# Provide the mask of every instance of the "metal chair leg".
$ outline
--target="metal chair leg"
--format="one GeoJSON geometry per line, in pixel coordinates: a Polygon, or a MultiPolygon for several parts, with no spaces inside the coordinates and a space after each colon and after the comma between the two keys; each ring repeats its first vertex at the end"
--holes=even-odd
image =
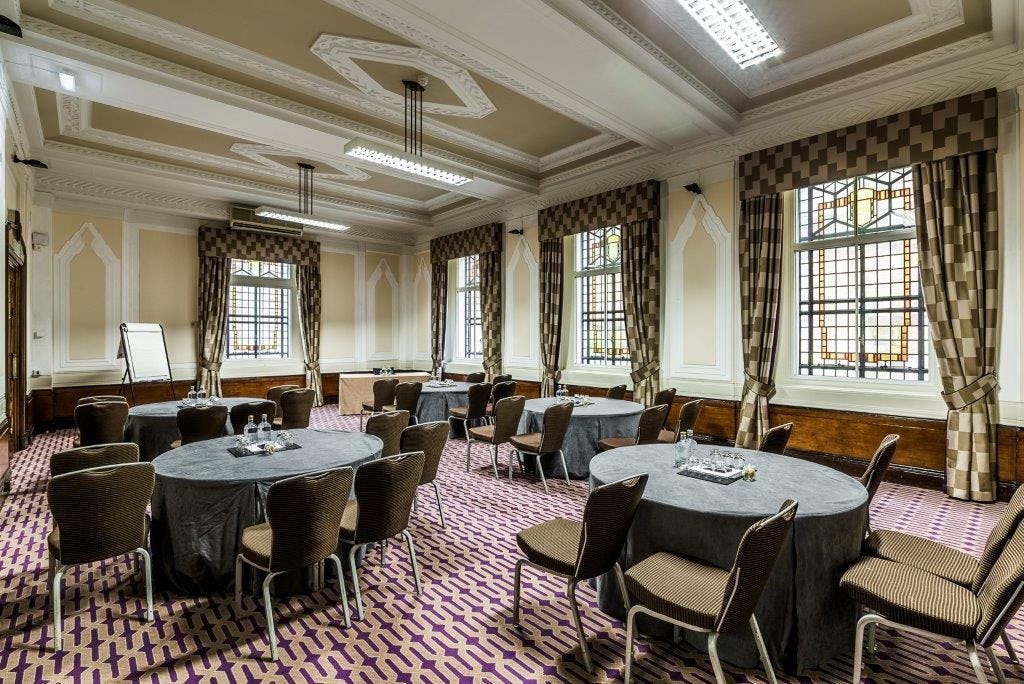
{"type": "Polygon", "coordinates": [[[240,554],[236,556],[235,567],[235,606],[236,612],[241,613],[242,609],[241,601],[242,597],[243,562],[240,554]]]}
{"type": "Polygon", "coordinates": [[[873,622],[867,626],[866,634],[867,648],[868,652],[874,654],[876,647],[876,637],[877,623],[873,622]]]}
{"type": "Polygon", "coordinates": [[[717,651],[717,647],[718,633],[714,632],[709,635],[707,644],[708,646],[708,651],[717,684],[726,684],[725,676],[717,651]]]}
{"type": "Polygon", "coordinates": [[[508,478],[510,482],[512,481],[513,469],[513,456],[514,454],[518,455],[519,454],[518,450],[512,449],[509,453],[508,478]]]}
{"type": "Polygon", "coordinates": [[[351,622],[350,609],[347,594],[347,590],[345,584],[341,560],[335,553],[327,557],[334,562],[338,577],[338,591],[342,603],[344,616],[344,623],[346,628],[351,628],[351,622]]]}
{"type": "Polygon", "coordinates": [[[625,659],[624,684],[631,684],[632,675],[634,630],[635,617],[638,607],[634,607],[628,611],[626,623],[626,648],[625,659]]]}
{"type": "Polygon", "coordinates": [[[570,483],[569,475],[568,473],[563,451],[560,449],[558,453],[560,458],[563,469],[564,477],[565,475],[566,484],[569,485],[570,483]]]}
{"type": "Polygon", "coordinates": [[[270,591],[272,581],[277,573],[268,573],[263,583],[263,596],[268,635],[270,646],[270,660],[276,662],[278,658],[277,651],[277,644],[276,629],[273,617],[273,609],[270,591]]]}
{"type": "Polygon", "coordinates": [[[761,661],[768,678],[769,684],[777,684],[777,680],[757,621],[755,616],[751,613],[750,622],[750,626],[757,646],[761,661]]]}
{"type": "Polygon", "coordinates": [[[1011,662],[1016,665],[1021,664],[1016,654],[1012,643],[1004,629],[1001,636],[1003,645],[1011,662]]]}
{"type": "Polygon", "coordinates": [[[1006,679],[1001,667],[1001,666],[994,653],[992,647],[987,647],[985,651],[990,663],[991,668],[994,672],[996,676],[998,684],[1006,684],[1006,679]]]}
{"type": "Polygon", "coordinates": [[[417,594],[418,596],[422,596],[422,587],[420,571],[418,566],[413,538],[410,532],[407,529],[402,531],[402,535],[406,541],[414,576],[417,594]]]}
{"type": "Polygon", "coordinates": [[[575,594],[576,582],[569,580],[566,592],[569,599],[579,642],[585,666],[589,674],[593,672],[593,668],[588,646],[586,634],[583,629],[578,605],[575,594]]]}
{"type": "Polygon", "coordinates": [[[151,567],[152,563],[150,554],[146,549],[139,547],[136,551],[142,560],[146,594],[146,621],[153,621],[154,617],[153,604],[152,577],[152,572],[151,567]]]}
{"type": "Polygon", "coordinates": [[[496,480],[500,479],[499,478],[498,469],[498,445],[494,444],[492,448],[492,466],[493,470],[496,480]]]}
{"type": "Polygon", "coordinates": [[[631,604],[626,586],[622,569],[619,563],[617,561],[613,567],[620,592],[622,596],[625,610],[628,613],[631,609],[631,604]]]}
{"type": "Polygon", "coordinates": [[[865,631],[868,628],[876,624],[876,619],[874,615],[868,614],[861,617],[858,621],[855,634],[855,642],[853,666],[853,683],[858,684],[861,680],[861,674],[863,662],[863,654],[865,631]]]}
{"type": "Polygon", "coordinates": [[[513,626],[519,626],[520,622],[521,575],[523,566],[527,561],[524,559],[519,559],[516,564],[515,568],[514,581],[513,612],[513,626]]]}
{"type": "Polygon", "coordinates": [[[471,448],[471,441],[468,430],[468,421],[463,421],[464,425],[466,444],[466,473],[470,472],[471,448]]]}
{"type": "Polygon", "coordinates": [[[544,488],[545,493],[548,494],[549,492],[542,466],[541,461],[541,454],[534,454],[536,459],[536,466],[539,473],[542,484],[544,488]]]}
{"type": "Polygon", "coordinates": [[[432,484],[435,494],[441,526],[445,529],[446,525],[440,489],[436,479],[432,484]]]}
{"type": "Polygon", "coordinates": [[[978,680],[979,684],[988,684],[988,677],[980,661],[976,645],[972,642],[967,642],[967,649],[969,658],[978,680]]]}
{"type": "Polygon", "coordinates": [[[61,582],[65,569],[58,561],[55,564],[51,588],[52,611],[54,634],[54,649],[57,653],[63,651],[62,619],[61,592],[62,589],[61,582]]]}
{"type": "Polygon", "coordinates": [[[350,549],[348,555],[348,560],[350,571],[352,577],[353,589],[355,597],[357,619],[362,620],[364,615],[360,587],[359,579],[356,561],[356,554],[361,545],[353,545],[350,549]]]}

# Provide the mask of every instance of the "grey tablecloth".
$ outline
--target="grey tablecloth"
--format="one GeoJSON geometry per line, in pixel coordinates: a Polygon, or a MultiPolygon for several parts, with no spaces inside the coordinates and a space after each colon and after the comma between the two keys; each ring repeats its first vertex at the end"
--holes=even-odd
{"type": "MultiPolygon", "coordinates": [[[[844,569],[859,556],[867,517],[867,492],[857,480],[828,467],[789,457],[738,449],[758,470],[756,481],[722,485],[679,475],[673,469],[674,453],[671,444],[622,448],[596,456],[591,463],[591,487],[643,473],[651,475],[624,549],[624,570],[660,550],[698,559],[724,569],[731,568],[740,539],[750,523],[777,512],[782,502],[792,497],[800,503],[793,533],[781,552],[756,612],[772,660],[788,672],[797,673],[852,650],[857,609],[839,588],[838,583],[844,569]]],[[[723,660],[748,669],[759,666],[753,638],[746,632],[721,637],[718,650],[723,660]]],[[[624,616],[620,595],[611,575],[598,579],[599,604],[604,612],[620,618],[624,616]]],[[[668,625],[644,618],[640,623],[641,631],[659,636],[671,633],[668,625]]],[[[706,648],[706,637],[691,633],[686,638],[699,648],[706,648]]]]}
{"type": "MultiPolygon", "coordinates": [[[[181,405],[180,401],[168,401],[131,407],[126,425],[125,436],[126,441],[137,443],[140,448],[140,460],[151,461],[159,455],[170,450],[172,442],[180,438],[176,421],[177,413],[181,405]]],[[[244,398],[223,398],[218,401],[229,408],[237,404],[262,400],[242,397],[244,398]]],[[[233,434],[229,420],[224,434],[233,434]]]]}
{"type": "MultiPolygon", "coordinates": [[[[635,436],[643,406],[636,402],[595,397],[591,406],[575,406],[563,445],[563,452],[570,477],[578,479],[586,478],[590,474],[589,463],[598,451],[598,441],[603,438],[621,436],[635,436]]],[[[557,401],[553,397],[527,400],[519,428],[520,433],[541,431],[544,410],[557,401]]],[[[557,458],[545,458],[544,471],[546,475],[562,476],[561,465],[557,458]]]]}
{"type": "Polygon", "coordinates": [[[441,387],[433,387],[425,382],[420,396],[417,409],[417,418],[419,422],[444,421],[448,419],[450,408],[465,406],[467,402],[467,394],[471,383],[455,382],[453,386],[441,387]]]}
{"type": "Polygon", "coordinates": [[[357,466],[379,456],[383,446],[380,438],[362,433],[309,429],[291,430],[293,441],[303,447],[266,456],[235,457],[226,450],[235,445],[235,438],[230,437],[184,445],[155,459],[156,483],[152,501],[153,526],[151,536],[154,564],[159,578],[184,593],[202,593],[226,589],[232,580],[235,560],[243,528],[263,521],[266,492],[274,481],[304,473],[345,466],[357,466]]]}

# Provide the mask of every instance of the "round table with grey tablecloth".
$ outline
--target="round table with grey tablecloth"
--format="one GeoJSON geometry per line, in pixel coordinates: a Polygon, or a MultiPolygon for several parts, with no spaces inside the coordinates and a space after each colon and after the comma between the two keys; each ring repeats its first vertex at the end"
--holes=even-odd
{"type": "MultiPolygon", "coordinates": [[[[138,405],[130,408],[125,431],[125,440],[138,444],[140,448],[140,460],[151,461],[159,455],[170,450],[172,443],[180,438],[177,426],[177,412],[183,406],[180,400],[138,405]]],[[[219,398],[218,402],[230,408],[237,404],[263,400],[244,397],[234,397],[232,398],[219,398]]],[[[227,421],[225,434],[232,435],[231,422],[227,421]]]]}
{"type": "Polygon", "coordinates": [[[156,482],[152,502],[152,525],[151,540],[154,564],[159,580],[183,592],[204,594],[227,589],[233,578],[234,564],[243,528],[264,521],[265,499],[270,486],[275,481],[300,474],[347,466],[356,467],[379,456],[384,443],[377,437],[363,433],[312,429],[290,430],[292,439],[300,448],[264,455],[236,457],[227,450],[237,445],[234,436],[184,445],[154,459],[156,482]]]}
{"type": "MultiPolygon", "coordinates": [[[[859,556],[867,520],[868,494],[859,481],[832,468],[791,457],[733,448],[758,469],[755,482],[740,480],[724,485],[680,475],[675,471],[673,445],[650,445],[621,448],[598,455],[591,463],[591,488],[647,472],[650,480],[627,538],[622,565],[626,569],[660,550],[700,560],[723,569],[731,568],[742,535],[751,524],[775,513],[786,499],[797,499],[799,506],[793,533],[782,549],[755,613],[774,663],[788,672],[798,673],[852,650],[858,607],[838,587],[844,569],[859,556]]],[[[758,667],[758,656],[750,632],[725,635],[717,642],[721,659],[744,668],[758,667]]],[[[617,585],[610,574],[598,579],[598,601],[602,611],[622,619],[624,612],[617,585]]],[[[641,632],[658,636],[672,633],[669,625],[642,616],[638,626],[641,632]]],[[[692,644],[706,650],[706,636],[690,632],[685,637],[692,644]]],[[[713,447],[698,444],[697,451],[707,452],[713,447]]]]}
{"type": "Polygon", "coordinates": [[[420,423],[448,420],[450,408],[465,406],[467,402],[467,394],[471,383],[461,382],[455,382],[451,385],[439,386],[433,386],[425,381],[417,406],[417,418],[420,423]]]}
{"type": "MultiPolygon", "coordinates": [[[[574,407],[563,445],[563,452],[570,477],[578,479],[586,478],[589,474],[589,463],[598,451],[598,440],[609,437],[635,436],[643,406],[637,402],[603,398],[592,398],[592,405],[574,407]]],[[[556,398],[527,399],[519,428],[519,433],[542,432],[544,410],[557,402],[556,398]]],[[[561,464],[557,458],[545,457],[544,474],[562,476],[561,464]]],[[[527,459],[527,464],[532,465],[531,459],[527,459]]]]}

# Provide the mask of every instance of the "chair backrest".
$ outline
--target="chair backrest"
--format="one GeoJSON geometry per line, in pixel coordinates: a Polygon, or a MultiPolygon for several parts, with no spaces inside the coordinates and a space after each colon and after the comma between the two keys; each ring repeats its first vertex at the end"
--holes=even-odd
{"type": "Polygon", "coordinates": [[[272,423],[276,415],[277,409],[277,405],[274,401],[268,400],[259,400],[232,405],[229,410],[229,419],[233,430],[233,434],[238,435],[242,434],[244,428],[248,421],[248,417],[252,416],[255,423],[259,423],[263,414],[267,414],[267,419],[272,423]]]}
{"type": "Polygon", "coordinates": [[[988,647],[992,645],[1002,632],[1009,620],[1013,618],[1024,601],[1024,525],[1018,525],[1008,538],[977,594],[981,610],[981,619],[976,629],[975,637],[981,646],[988,647]]]}
{"type": "Polygon", "coordinates": [[[121,401],[98,401],[77,405],[74,411],[74,418],[79,432],[80,446],[87,446],[114,443],[123,441],[125,437],[125,429],[129,411],[128,403],[121,401]]]}
{"type": "Polygon", "coordinates": [[[677,437],[689,430],[694,430],[703,406],[703,400],[698,399],[685,402],[680,410],[677,425],[676,433],[677,437]]]}
{"type": "Polygon", "coordinates": [[[640,416],[637,434],[636,444],[652,444],[657,443],[661,430],[665,423],[666,418],[669,411],[669,405],[657,405],[644,409],[640,416]]]}
{"type": "Polygon", "coordinates": [[[270,572],[282,572],[305,567],[319,562],[336,552],[342,517],[353,485],[354,469],[346,467],[287,478],[273,483],[267,493],[267,517],[273,536],[270,557],[270,572]]]}
{"type": "Polygon", "coordinates": [[[55,453],[50,457],[50,473],[52,478],[67,473],[91,468],[139,462],[139,448],[137,444],[124,442],[104,444],[75,448],[55,453]]]}
{"type": "Polygon", "coordinates": [[[516,392],[517,384],[515,381],[508,380],[494,383],[492,387],[490,402],[492,406],[497,402],[505,398],[513,396],[516,392]]]}
{"type": "Polygon", "coordinates": [[[181,437],[181,445],[225,436],[228,413],[226,405],[210,405],[208,406],[192,406],[179,409],[177,413],[177,427],[181,437]]]}
{"type": "Polygon", "coordinates": [[[85,469],[56,476],[49,481],[47,493],[49,507],[60,536],[60,561],[65,564],[88,563],[131,552],[146,545],[146,510],[151,498],[155,481],[154,467],[151,462],[122,464],[85,469]]]}
{"type": "Polygon", "coordinates": [[[418,381],[411,382],[402,382],[397,385],[395,393],[395,402],[396,410],[403,410],[413,414],[417,413],[419,399],[423,388],[423,383],[418,381]]]}
{"type": "Polygon", "coordinates": [[[620,384],[607,389],[605,398],[619,400],[624,400],[626,395],[627,387],[625,384],[620,384]]]}
{"type": "Polygon", "coordinates": [[[490,399],[492,386],[490,383],[482,382],[469,386],[467,396],[467,419],[472,420],[477,420],[486,416],[487,405],[490,399]]]}
{"type": "Polygon", "coordinates": [[[301,389],[300,385],[288,384],[271,387],[267,392],[266,399],[274,402],[277,406],[277,415],[281,415],[280,397],[284,392],[297,389],[301,389]]]}
{"type": "Polygon", "coordinates": [[[666,388],[659,391],[656,395],[654,400],[650,406],[665,405],[671,406],[674,401],[676,394],[676,388],[666,388]]]}
{"type": "Polygon", "coordinates": [[[509,438],[517,433],[525,405],[525,397],[519,396],[500,398],[493,406],[494,432],[492,443],[498,444],[508,441],[509,438]]]}
{"type": "Polygon", "coordinates": [[[470,383],[481,383],[485,381],[486,377],[485,372],[476,372],[467,374],[465,382],[470,383]]]}
{"type": "Polygon", "coordinates": [[[755,523],[744,534],[740,542],[728,580],[722,606],[716,619],[716,631],[727,633],[747,628],[747,623],[759,600],[783,545],[789,537],[797,511],[797,501],[787,500],[782,505],[778,513],[755,523]]]}
{"type": "Polygon", "coordinates": [[[399,454],[402,431],[409,425],[410,415],[408,411],[395,411],[393,412],[375,414],[368,419],[365,428],[366,434],[374,435],[381,439],[384,443],[381,456],[385,457],[399,454]]]}
{"type": "Polygon", "coordinates": [[[76,405],[109,401],[116,401],[126,403],[128,403],[126,398],[120,395],[96,395],[81,398],[77,401],[76,405]]]}
{"type": "Polygon", "coordinates": [[[374,411],[382,411],[384,406],[395,404],[395,399],[397,388],[399,381],[397,378],[383,378],[374,381],[373,386],[373,403],[374,411]]]}
{"type": "Polygon", "coordinates": [[[448,438],[450,426],[447,421],[437,421],[408,426],[402,431],[400,441],[400,453],[407,453],[419,451],[424,452],[424,464],[419,484],[422,485],[432,483],[436,477],[441,457],[448,438]]]}
{"type": "Polygon", "coordinates": [[[358,468],[355,479],[355,493],[358,504],[358,513],[354,541],[360,544],[381,541],[398,535],[407,527],[412,505],[419,482],[425,458],[424,452],[413,452],[390,456],[365,463],[358,468]]]}
{"type": "Polygon", "coordinates": [[[643,496],[648,479],[648,474],[642,474],[598,487],[589,495],[583,515],[583,524],[575,571],[575,580],[587,579],[601,575],[609,571],[619,559],[636,511],[643,496]]]}
{"type": "Polygon", "coordinates": [[[282,422],[280,428],[285,430],[307,428],[309,424],[311,411],[316,398],[316,391],[310,388],[301,388],[284,392],[280,397],[282,422]]]}
{"type": "Polygon", "coordinates": [[[786,423],[769,429],[764,435],[758,448],[759,451],[777,454],[784,454],[787,445],[792,431],[793,423],[786,423]]]}
{"type": "Polygon", "coordinates": [[[497,385],[504,382],[508,382],[512,381],[512,374],[502,374],[495,376],[492,380],[492,384],[497,385]]]}
{"type": "Polygon", "coordinates": [[[862,484],[868,492],[868,503],[870,503],[884,477],[887,470],[893,459],[900,436],[896,434],[889,434],[881,442],[860,479],[862,484]]]}
{"type": "Polygon", "coordinates": [[[542,454],[554,453],[561,450],[573,411],[574,405],[570,402],[552,404],[544,411],[540,452],[542,454]]]}
{"type": "Polygon", "coordinates": [[[978,592],[983,584],[1010,537],[1024,520],[1024,487],[1018,487],[987,539],[972,586],[973,591],[978,592]]]}

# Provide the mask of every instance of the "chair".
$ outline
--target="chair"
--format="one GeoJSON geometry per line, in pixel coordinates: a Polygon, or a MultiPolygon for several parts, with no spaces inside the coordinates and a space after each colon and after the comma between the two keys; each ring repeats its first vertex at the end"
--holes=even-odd
{"type": "Polygon", "coordinates": [[[401,432],[400,451],[406,453],[421,451],[424,453],[424,464],[418,487],[432,484],[435,495],[441,526],[446,527],[440,489],[436,479],[440,461],[449,433],[449,424],[445,421],[436,421],[407,427],[401,432]]]}
{"type": "Polygon", "coordinates": [[[63,651],[61,592],[63,575],[72,566],[100,561],[126,554],[137,554],[142,561],[146,592],[146,621],[153,621],[151,558],[146,548],[148,529],[146,510],[151,498],[155,481],[154,468],[151,463],[128,463],[80,470],[59,475],[49,481],[47,492],[49,506],[55,526],[47,538],[50,567],[51,593],[55,651],[63,651]]]}
{"type": "Polygon", "coordinates": [[[454,420],[462,421],[466,437],[467,463],[469,458],[470,448],[468,433],[470,421],[479,421],[485,419],[487,412],[487,405],[491,395],[492,385],[488,383],[480,382],[469,387],[467,394],[467,405],[451,408],[449,412],[449,421],[454,420]]]}
{"type": "Polygon", "coordinates": [[[95,445],[122,442],[125,437],[125,432],[129,409],[128,403],[121,401],[97,401],[81,404],[75,407],[74,418],[79,434],[73,445],[74,447],[95,445]]]}
{"type": "Polygon", "coordinates": [[[519,626],[522,566],[529,565],[567,578],[566,593],[569,599],[583,660],[588,672],[593,671],[587,640],[582,625],[575,593],[577,584],[613,571],[627,607],[629,602],[619,558],[648,480],[647,473],[598,487],[589,495],[581,522],[560,518],[550,520],[521,531],[517,536],[517,543],[526,558],[517,560],[514,579],[513,624],[519,626]]]}
{"type": "Polygon", "coordinates": [[[512,374],[504,374],[495,376],[492,380],[492,385],[497,385],[504,382],[512,382],[512,374]]]}
{"type": "Polygon", "coordinates": [[[383,457],[392,456],[400,452],[400,444],[402,432],[409,425],[409,413],[405,411],[394,411],[396,412],[374,414],[367,420],[365,428],[366,434],[374,435],[381,439],[384,443],[381,455],[383,457]]]}
{"type": "Polygon", "coordinates": [[[50,457],[50,475],[54,477],[68,473],[92,468],[139,462],[139,448],[137,444],[121,442],[117,443],[95,445],[86,447],[80,447],[55,453],[50,457]]]}
{"type": "Polygon", "coordinates": [[[509,380],[494,383],[486,410],[486,416],[488,419],[493,418],[493,407],[496,402],[515,395],[517,384],[515,381],[509,380]]]}
{"type": "Polygon", "coordinates": [[[267,491],[266,504],[267,522],[247,527],[242,531],[241,548],[235,563],[235,600],[237,613],[242,614],[241,597],[244,564],[266,573],[262,585],[271,661],[277,661],[277,638],[271,599],[271,586],[274,578],[283,573],[332,560],[336,568],[345,627],[351,627],[350,613],[341,561],[336,553],[342,516],[348,502],[353,480],[353,468],[341,468],[292,477],[274,482],[267,491]]]}
{"type": "MultiPolygon", "coordinates": [[[[496,480],[499,476],[497,466],[499,445],[508,442],[510,438],[517,430],[525,405],[525,398],[521,396],[501,398],[494,405],[492,424],[470,428],[467,432],[467,446],[473,441],[483,442],[492,445],[492,465],[496,480]]],[[[470,465],[470,452],[467,448],[467,461],[466,468],[468,473],[470,465]]],[[[511,471],[511,454],[509,465],[511,471]]]]}
{"type": "Polygon", "coordinates": [[[392,377],[375,380],[373,384],[373,400],[370,402],[363,402],[360,413],[360,429],[362,429],[364,418],[367,414],[371,414],[383,412],[384,406],[394,404],[395,402],[395,396],[399,382],[397,378],[392,377]]]}
{"type": "Polygon", "coordinates": [[[276,386],[269,388],[266,394],[266,399],[272,401],[276,404],[277,408],[275,415],[280,415],[281,413],[280,397],[284,392],[302,388],[298,385],[290,384],[285,385],[276,386]]]}
{"type": "Polygon", "coordinates": [[[128,403],[126,398],[120,395],[97,395],[80,398],[77,402],[75,406],[90,403],[112,401],[128,403]]]}
{"type": "Polygon", "coordinates": [[[181,437],[172,443],[172,448],[176,448],[190,443],[218,438],[225,435],[228,415],[228,408],[224,405],[211,405],[202,407],[194,406],[179,409],[177,413],[177,427],[181,437]]]}
{"type": "MultiPolygon", "coordinates": [[[[522,454],[529,454],[535,457],[537,469],[546,494],[548,489],[541,461],[541,455],[557,453],[560,458],[567,485],[569,482],[569,477],[562,447],[569,424],[573,410],[573,403],[567,402],[553,404],[546,409],[543,417],[542,432],[536,433],[526,433],[509,437],[509,442],[517,452],[522,467],[522,454]]],[[[512,463],[510,458],[509,469],[509,478],[511,481],[512,469],[512,463]]]]}
{"type": "Polygon", "coordinates": [[[262,415],[266,414],[269,421],[273,424],[276,418],[277,406],[276,401],[268,400],[246,402],[234,405],[229,410],[229,419],[234,435],[241,435],[250,415],[254,418],[254,422],[259,423],[262,415]]]}
{"type": "Polygon", "coordinates": [[[403,382],[398,384],[396,388],[394,404],[388,405],[383,408],[383,412],[406,411],[410,414],[410,420],[413,424],[418,422],[417,414],[418,408],[418,404],[423,388],[423,383],[418,381],[413,382],[403,382]]]}
{"type": "MultiPolygon", "coordinates": [[[[892,461],[900,438],[898,434],[890,434],[883,439],[873,455],[860,480],[867,491],[869,508],[877,489],[883,480],[886,472],[892,461]]],[[[870,533],[870,517],[868,523],[868,533],[870,533]]]]}
{"type": "Polygon", "coordinates": [[[482,383],[485,381],[486,377],[485,373],[481,372],[467,374],[465,382],[470,383],[482,383]]]}
{"type": "Polygon", "coordinates": [[[661,430],[658,439],[658,443],[675,443],[687,432],[693,430],[702,409],[703,401],[699,399],[686,402],[680,409],[674,431],[665,429],[661,430]]]}
{"type": "Polygon", "coordinates": [[[350,545],[348,560],[356,602],[357,616],[361,620],[364,616],[356,557],[362,547],[402,536],[406,541],[414,576],[417,595],[423,594],[419,568],[417,563],[413,538],[408,529],[410,513],[425,461],[423,451],[385,457],[364,464],[357,469],[354,486],[356,500],[347,502],[341,524],[339,541],[350,545]]]}
{"type": "Polygon", "coordinates": [[[1007,681],[991,648],[1004,632],[1006,625],[1024,602],[1024,526],[1018,524],[992,559],[987,574],[979,587],[967,587],[914,567],[877,557],[864,557],[852,565],[840,579],[840,586],[869,612],[858,621],[854,649],[853,682],[860,682],[865,631],[879,624],[920,635],[933,636],[966,642],[969,658],[979,683],[987,684],[988,678],[977,651],[984,650],[1000,684],[1007,681]]]}
{"type": "Polygon", "coordinates": [[[625,384],[620,384],[607,389],[605,398],[617,400],[624,400],[626,395],[627,387],[625,384]]]}
{"type": "Polygon", "coordinates": [[[286,430],[307,428],[309,424],[310,414],[316,398],[315,390],[308,388],[300,388],[284,392],[280,398],[281,413],[275,418],[273,423],[276,428],[286,430]]]}
{"type": "Polygon", "coordinates": [[[655,405],[643,410],[640,417],[636,436],[624,436],[603,438],[598,441],[598,447],[601,452],[623,447],[638,445],[653,444],[657,443],[670,407],[666,405],[655,405]]]}
{"type": "Polygon", "coordinates": [[[761,520],[747,529],[740,542],[731,570],[727,571],[702,562],[663,552],[655,553],[627,570],[625,580],[628,591],[634,602],[627,615],[625,684],[631,681],[636,614],[645,614],[685,629],[708,634],[708,651],[716,681],[725,684],[726,680],[717,653],[717,642],[720,635],[737,632],[747,623],[756,643],[762,664],[771,684],[776,684],[776,679],[754,611],[784,543],[789,536],[797,510],[797,501],[786,500],[777,514],[761,520]]]}
{"type": "Polygon", "coordinates": [[[673,387],[660,390],[656,395],[654,400],[650,406],[665,405],[671,406],[674,401],[677,390],[673,387]]]}
{"type": "Polygon", "coordinates": [[[769,429],[763,436],[759,446],[758,450],[764,452],[783,455],[791,435],[793,423],[786,423],[769,429]]]}

